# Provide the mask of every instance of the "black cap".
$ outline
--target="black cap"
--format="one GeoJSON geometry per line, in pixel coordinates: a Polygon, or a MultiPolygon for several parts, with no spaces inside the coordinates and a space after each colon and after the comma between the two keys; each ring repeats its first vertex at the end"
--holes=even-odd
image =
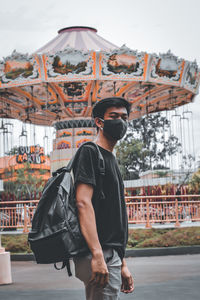
{"type": "Polygon", "coordinates": [[[107,109],[108,108],[113,106],[117,107],[121,107],[121,106],[126,108],[128,116],[130,113],[131,105],[126,99],[119,97],[108,97],[110,98],[105,98],[95,103],[93,107],[92,114],[93,118],[98,117],[99,117],[103,118],[104,114],[107,109]]]}

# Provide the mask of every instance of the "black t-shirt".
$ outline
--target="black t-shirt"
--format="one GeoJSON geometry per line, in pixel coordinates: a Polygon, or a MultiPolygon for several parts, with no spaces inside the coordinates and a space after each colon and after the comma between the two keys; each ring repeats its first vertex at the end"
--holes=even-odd
{"type": "Polygon", "coordinates": [[[74,175],[75,185],[79,182],[92,185],[94,188],[92,202],[95,212],[98,236],[102,247],[103,248],[111,247],[117,250],[118,254],[122,259],[124,257],[125,249],[127,243],[128,233],[128,227],[126,206],[124,198],[124,187],[122,178],[114,155],[110,152],[99,146],[101,152],[105,163],[105,176],[100,175],[98,167],[98,154],[96,148],[90,145],[84,145],[80,151],[80,152],[74,167],[74,175]],[[100,176],[102,176],[102,186],[104,197],[100,197],[99,189],[100,183],[100,176]]]}

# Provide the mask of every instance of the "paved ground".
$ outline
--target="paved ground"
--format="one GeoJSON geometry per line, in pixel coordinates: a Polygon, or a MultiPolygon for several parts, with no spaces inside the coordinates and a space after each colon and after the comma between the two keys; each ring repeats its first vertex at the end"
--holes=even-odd
{"type": "MultiPolygon", "coordinates": [[[[135,293],[128,295],[121,294],[121,300],[178,300],[200,300],[200,254],[195,255],[183,255],[156,257],[146,257],[128,258],[127,260],[129,267],[135,278],[135,293]]],[[[60,300],[84,300],[84,292],[82,284],[75,278],[69,278],[65,270],[60,271],[54,270],[53,265],[37,265],[33,262],[12,262],[12,268],[13,284],[0,286],[0,299],[3,300],[60,300]]]]}

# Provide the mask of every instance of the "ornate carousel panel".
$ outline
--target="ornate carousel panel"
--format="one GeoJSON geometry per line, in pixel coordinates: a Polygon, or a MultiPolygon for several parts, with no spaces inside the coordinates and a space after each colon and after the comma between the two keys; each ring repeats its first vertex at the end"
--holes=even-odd
{"type": "Polygon", "coordinates": [[[150,64],[149,75],[149,80],[152,82],[171,84],[175,86],[181,84],[184,69],[185,61],[182,59],[180,59],[175,56],[169,51],[165,54],[160,54],[160,56],[154,55],[152,55],[150,64]]]}
{"type": "Polygon", "coordinates": [[[186,69],[185,73],[184,84],[185,88],[196,94],[198,93],[198,89],[200,80],[200,72],[198,68],[198,66],[196,62],[191,63],[187,62],[186,66],[185,70],[186,69]]]}
{"type": "Polygon", "coordinates": [[[38,55],[30,56],[27,54],[22,54],[18,53],[15,51],[13,51],[12,55],[7,57],[2,61],[0,61],[0,88],[6,88],[15,86],[28,85],[36,84],[41,82],[41,72],[39,60],[38,55]]]}
{"type": "Polygon", "coordinates": [[[124,46],[119,49],[116,49],[109,53],[104,52],[100,53],[99,79],[104,80],[128,80],[132,81],[135,80],[142,81],[145,79],[146,75],[148,60],[148,53],[139,53],[130,49],[124,46]]]}
{"type": "Polygon", "coordinates": [[[63,51],[60,51],[53,55],[43,55],[42,60],[43,58],[45,81],[52,82],[73,81],[77,80],[81,81],[82,80],[91,80],[96,78],[96,72],[95,68],[96,62],[96,52],[85,52],[73,49],[67,49],[63,51]]]}

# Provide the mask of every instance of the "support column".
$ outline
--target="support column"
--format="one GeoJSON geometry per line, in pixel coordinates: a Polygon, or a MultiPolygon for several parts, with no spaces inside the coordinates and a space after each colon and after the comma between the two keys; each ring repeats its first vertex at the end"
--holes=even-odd
{"type": "Polygon", "coordinates": [[[53,143],[53,150],[50,155],[51,167],[51,172],[53,172],[59,168],[66,166],[81,144],[87,141],[93,141],[96,137],[96,131],[93,120],[91,119],[80,119],[64,120],[57,122],[52,125],[57,129],[56,138],[53,143]]]}

